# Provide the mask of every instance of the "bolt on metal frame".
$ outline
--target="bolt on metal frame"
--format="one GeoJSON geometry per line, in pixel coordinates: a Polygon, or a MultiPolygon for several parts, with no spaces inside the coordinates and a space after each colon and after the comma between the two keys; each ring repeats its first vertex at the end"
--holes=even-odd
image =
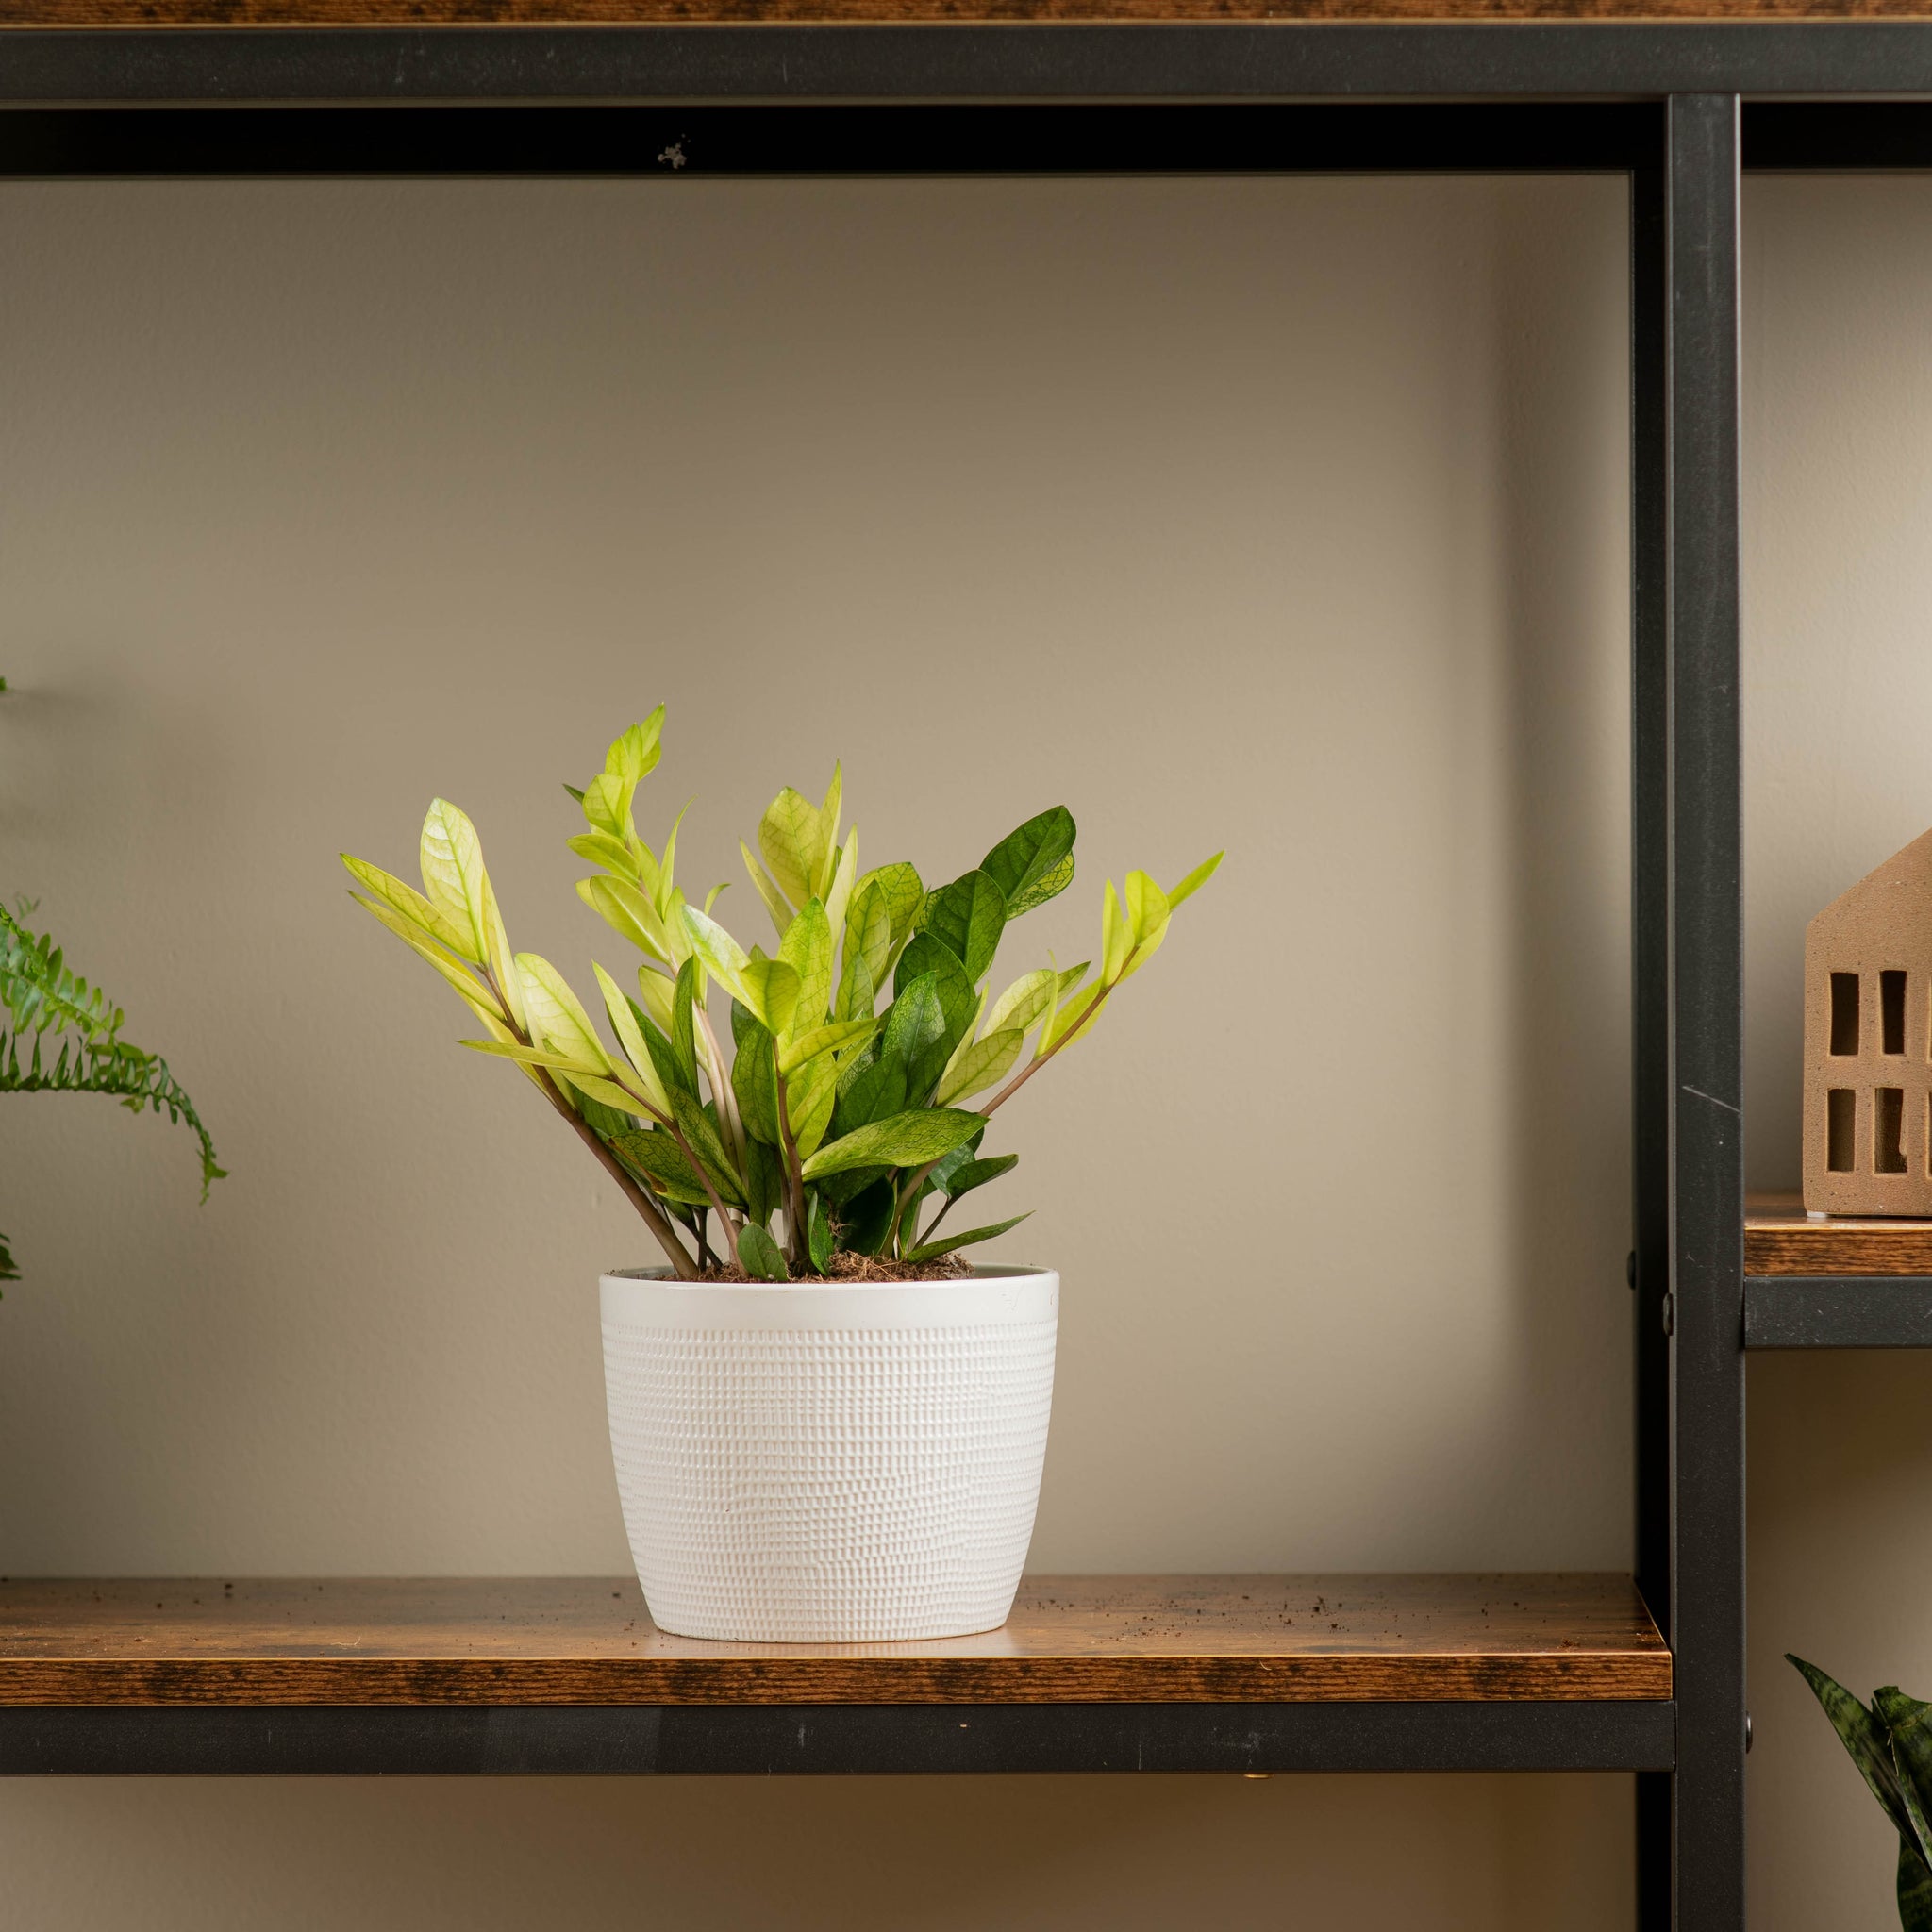
{"type": "Polygon", "coordinates": [[[0,178],[146,175],[649,174],[676,141],[691,178],[713,173],[891,174],[1621,171],[1630,180],[1632,434],[1633,1231],[1636,1578],[1675,1657],[1675,1707],[1117,1707],[693,1711],[301,1710],[250,1711],[133,1710],[5,1713],[0,1768],[198,1770],[888,1770],[1625,1768],[1637,1772],[1639,1925],[1738,1932],[1744,1927],[1744,1496],[1739,560],[1740,167],[1932,167],[1932,107],[1854,96],[1932,94],[1932,23],[1576,23],[1458,25],[1273,25],[0,30],[0,178]],[[1833,97],[1745,104],[1745,94],[1833,97]]]}

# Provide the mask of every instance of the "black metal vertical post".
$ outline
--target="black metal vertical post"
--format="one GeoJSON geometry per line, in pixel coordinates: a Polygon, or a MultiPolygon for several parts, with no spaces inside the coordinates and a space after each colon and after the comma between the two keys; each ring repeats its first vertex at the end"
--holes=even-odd
{"type": "MultiPolygon", "coordinates": [[[[1668,213],[1663,116],[1658,112],[1656,150],[1630,176],[1632,889],[1632,1214],[1630,1265],[1634,1330],[1636,1581],[1661,1630],[1671,1636],[1671,1346],[1662,1313],[1670,1274],[1670,658],[1668,433],[1668,213]]],[[[1639,1932],[1668,1932],[1672,1920],[1672,1781],[1666,1774],[1641,1774],[1637,1782],[1637,1890],[1639,1932]]]]}
{"type": "Polygon", "coordinates": [[[1742,1296],[1740,758],[1740,345],[1739,341],[1740,104],[1734,93],[1673,96],[1667,107],[1669,687],[1670,719],[1670,1282],[1667,1318],[1673,1336],[1673,1561],[1670,1616],[1680,1724],[1674,1803],[1676,1924],[1687,1932],[1744,1932],[1744,1518],[1742,1296]]]}

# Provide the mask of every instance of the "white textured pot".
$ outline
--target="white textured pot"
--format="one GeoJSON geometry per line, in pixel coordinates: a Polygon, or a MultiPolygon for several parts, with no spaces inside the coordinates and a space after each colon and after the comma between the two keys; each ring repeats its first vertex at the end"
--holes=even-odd
{"type": "Polygon", "coordinates": [[[661,1629],[693,1638],[780,1641],[889,1641],[955,1636],[998,1627],[1008,1615],[1032,1531],[1050,1414],[1059,1283],[1054,1271],[987,1268],[956,1279],[916,1283],[726,1285],[683,1282],[649,1270],[605,1274],[601,1293],[608,1408],[619,1491],[636,1568],[652,1615],[661,1629]]]}

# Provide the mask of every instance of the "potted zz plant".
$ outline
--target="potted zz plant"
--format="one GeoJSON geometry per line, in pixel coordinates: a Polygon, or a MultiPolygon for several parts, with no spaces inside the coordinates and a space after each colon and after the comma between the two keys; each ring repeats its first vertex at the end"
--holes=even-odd
{"type": "Polygon", "coordinates": [[[692,905],[674,881],[677,824],[656,853],[637,834],[634,795],[659,758],[664,708],[619,737],[578,800],[588,825],[569,848],[596,870],[578,894],[643,957],[631,991],[593,965],[609,1042],[558,970],[537,955],[511,953],[473,824],[448,802],[432,802],[421,840],[423,891],[344,854],[366,908],[454,986],[488,1037],[464,1043],[514,1063],[606,1170],[658,1241],[667,1265],[606,1274],[602,1301],[608,1419],[625,1524],[650,1611],[661,1628],[695,1638],[866,1642],[968,1634],[1006,1621],[1032,1530],[1051,1399],[1059,1277],[1050,1269],[966,1265],[960,1252],[1008,1232],[1024,1214],[960,1230],[946,1221],[959,1201],[1011,1171],[1019,1157],[983,1151],[990,1121],[1028,1080],[1094,1029],[1119,989],[1162,944],[1172,912],[1213,874],[1219,854],[1164,892],[1142,872],[1105,890],[1099,966],[1035,966],[993,996],[990,970],[1006,926],[1061,892],[1074,877],[1074,820],[1060,807],[1028,819],[963,875],[929,891],[909,862],[860,871],[856,829],[841,839],[840,770],[822,806],[784,789],[741,851],[774,932],[774,951],[741,943],[712,916],[722,885],[692,905]]]}

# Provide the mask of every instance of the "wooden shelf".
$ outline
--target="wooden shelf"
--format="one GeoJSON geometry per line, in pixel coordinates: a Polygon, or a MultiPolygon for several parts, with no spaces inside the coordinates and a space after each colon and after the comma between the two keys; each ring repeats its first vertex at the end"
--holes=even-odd
{"type": "Polygon", "coordinates": [[[1746,1202],[1744,1342],[1751,1350],[1932,1348],[1932,1221],[1882,1218],[1808,1218],[1797,1194],[1760,1194],[1746,1202]]]}
{"type": "Polygon", "coordinates": [[[1750,1276],[1932,1276],[1932,1220],[1839,1217],[1810,1219],[1796,1193],[1755,1194],[1748,1200],[1745,1228],[1745,1274],[1750,1276]]]}
{"type": "Polygon", "coordinates": [[[520,1706],[1548,1701],[1662,1700],[1672,1696],[1672,1658],[1627,1577],[1578,1574],[1029,1578],[1005,1629],[944,1642],[846,1646],[733,1644],[671,1638],[651,1625],[635,1581],[618,1579],[206,1581],[10,1581],[0,1585],[0,1706],[520,1706]]]}
{"type": "Polygon", "coordinates": [[[1630,22],[1908,19],[1926,17],[1928,0],[0,0],[0,27],[368,26],[902,23],[976,24],[1077,22],[1109,23],[1552,21],[1611,20],[1630,22]]]}

